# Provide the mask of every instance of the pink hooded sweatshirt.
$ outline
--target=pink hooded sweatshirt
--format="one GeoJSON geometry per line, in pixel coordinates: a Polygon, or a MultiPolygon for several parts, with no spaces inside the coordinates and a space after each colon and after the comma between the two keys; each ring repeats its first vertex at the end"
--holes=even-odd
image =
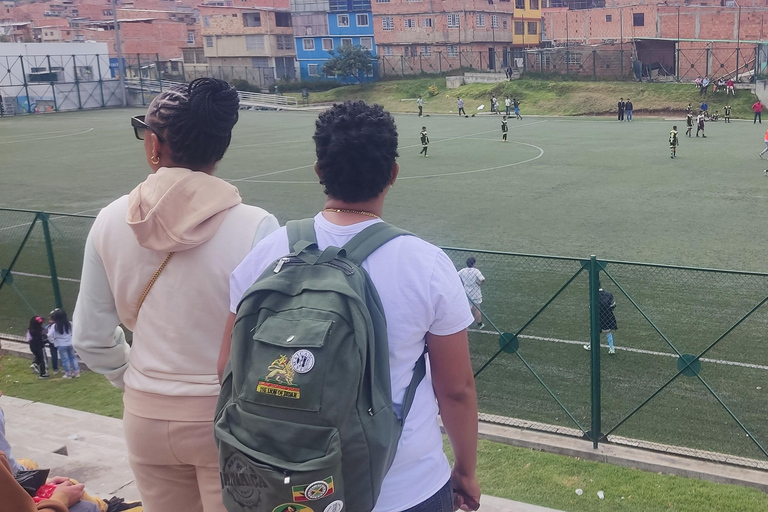
{"type": "Polygon", "coordinates": [[[125,388],[125,409],[143,417],[189,421],[209,421],[219,390],[216,365],[229,308],[229,276],[255,243],[279,227],[276,218],[259,208],[242,204],[237,188],[214,176],[181,168],[161,168],[132,191],[104,208],[95,220],[86,243],[81,285],[73,320],[73,343],[77,352],[91,369],[107,376],[114,386],[125,388]],[[137,316],[138,302],[149,281],[170,251],[175,253],[148,293],[137,316]],[[127,345],[120,323],[133,332],[132,347],[127,345]]]}

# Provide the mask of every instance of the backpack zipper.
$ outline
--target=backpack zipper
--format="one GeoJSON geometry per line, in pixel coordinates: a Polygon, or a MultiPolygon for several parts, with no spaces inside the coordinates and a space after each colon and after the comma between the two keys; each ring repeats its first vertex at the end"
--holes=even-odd
{"type": "MultiPolygon", "coordinates": [[[[284,257],[278,260],[272,273],[279,273],[285,265],[310,265],[299,258],[294,256],[292,257],[284,257]]],[[[352,266],[344,262],[337,260],[322,263],[322,265],[330,266],[342,271],[347,275],[353,275],[355,272],[352,266]]]]}
{"type": "Polygon", "coordinates": [[[284,484],[286,485],[290,484],[291,478],[291,474],[290,472],[286,470],[287,471],[283,471],[285,476],[284,479],[284,484]]]}

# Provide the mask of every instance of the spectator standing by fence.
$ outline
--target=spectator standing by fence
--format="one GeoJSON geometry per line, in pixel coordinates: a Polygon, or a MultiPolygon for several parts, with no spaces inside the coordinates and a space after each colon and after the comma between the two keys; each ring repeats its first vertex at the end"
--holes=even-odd
{"type": "Polygon", "coordinates": [[[726,96],[729,92],[730,93],[735,96],[734,83],[733,79],[729,78],[727,82],[726,83],[726,96]]]}
{"type": "Polygon", "coordinates": [[[48,330],[48,338],[55,346],[59,354],[60,359],[65,372],[64,379],[80,377],[80,370],[79,365],[72,341],[72,325],[69,321],[66,311],[59,307],[51,312],[50,318],[53,321],[48,330]]]}
{"type": "Polygon", "coordinates": [[[39,374],[39,379],[47,379],[49,376],[44,349],[44,321],[42,317],[38,316],[34,316],[30,320],[26,335],[26,339],[29,344],[30,350],[34,357],[32,367],[35,372],[39,374]]]}
{"type": "Polygon", "coordinates": [[[482,329],[485,325],[482,321],[482,314],[478,306],[483,302],[481,287],[485,280],[484,276],[479,269],[475,268],[476,260],[473,256],[466,260],[466,267],[458,271],[459,276],[464,287],[464,290],[470,302],[471,307],[478,329],[482,329]]]}
{"type": "Polygon", "coordinates": [[[752,105],[752,109],[754,113],[753,125],[759,121],[760,125],[762,123],[761,116],[762,111],[764,106],[763,105],[760,100],[758,100],[752,105]]]}
{"type": "Polygon", "coordinates": [[[700,95],[705,95],[706,97],[708,87],[710,83],[709,79],[706,75],[702,81],[702,84],[700,90],[700,95]]]}

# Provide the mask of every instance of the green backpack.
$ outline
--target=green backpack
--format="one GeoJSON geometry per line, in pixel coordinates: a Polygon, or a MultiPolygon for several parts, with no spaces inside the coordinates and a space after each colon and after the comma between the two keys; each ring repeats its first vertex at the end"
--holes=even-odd
{"type": "Polygon", "coordinates": [[[215,416],[215,435],[218,447],[224,503],[229,512],[369,512],[375,506],[383,480],[392,463],[405,419],[426,369],[424,354],[418,361],[403,404],[402,420],[397,417],[392,404],[386,321],[379,296],[367,272],[360,266],[367,256],[389,240],[409,233],[382,222],[366,227],[342,248],[318,249],[312,218],[286,224],[291,253],[272,264],[245,294],[238,307],[230,355],[215,416]]]}

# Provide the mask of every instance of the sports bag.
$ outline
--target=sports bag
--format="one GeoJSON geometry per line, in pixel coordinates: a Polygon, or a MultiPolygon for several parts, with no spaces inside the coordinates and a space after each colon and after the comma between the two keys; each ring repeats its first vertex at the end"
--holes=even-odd
{"type": "Polygon", "coordinates": [[[374,508],[383,480],[392,463],[405,420],[417,388],[426,373],[424,354],[417,362],[403,403],[402,418],[397,417],[392,403],[386,322],[379,296],[367,272],[360,266],[367,256],[389,240],[409,233],[382,222],[367,227],[342,247],[318,248],[312,218],[286,224],[291,253],[273,263],[244,295],[239,305],[233,330],[230,359],[225,372],[215,418],[215,435],[218,447],[224,503],[229,512],[368,512],[374,508]]]}

